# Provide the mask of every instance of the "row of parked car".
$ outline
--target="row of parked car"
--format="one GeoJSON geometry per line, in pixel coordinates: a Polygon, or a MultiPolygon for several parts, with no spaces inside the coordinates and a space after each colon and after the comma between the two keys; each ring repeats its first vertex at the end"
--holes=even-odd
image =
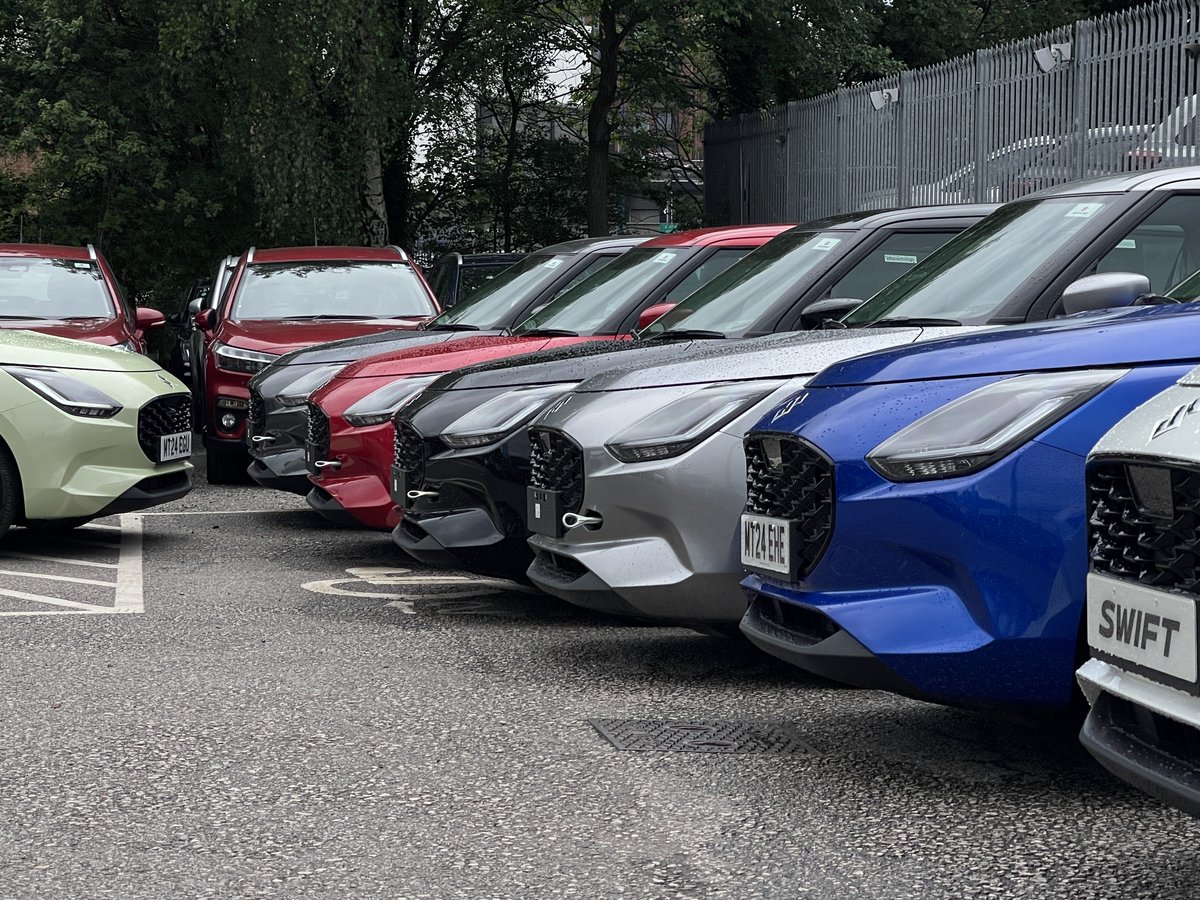
{"type": "Polygon", "coordinates": [[[399,549],[426,563],[525,580],[580,607],[748,638],[767,652],[827,677],[947,704],[1010,709],[1070,709],[1081,683],[1090,705],[1083,741],[1113,771],[1184,808],[1200,812],[1195,753],[1200,716],[1196,621],[1200,424],[1190,392],[1200,385],[1200,236],[1200,168],[1119,175],[1055,188],[1000,206],[943,206],[849,215],[793,227],[759,226],[568,242],[530,254],[442,313],[419,269],[398,249],[303,248],[247,252],[234,262],[218,298],[194,317],[203,359],[202,426],[214,482],[247,474],[263,486],[299,493],[328,520],[390,531],[399,549]]]}

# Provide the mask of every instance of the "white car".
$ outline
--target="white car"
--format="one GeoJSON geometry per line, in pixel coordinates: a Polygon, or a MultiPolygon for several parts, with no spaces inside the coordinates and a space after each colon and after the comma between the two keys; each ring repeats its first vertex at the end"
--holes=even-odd
{"type": "Polygon", "coordinates": [[[1089,456],[1087,468],[1090,568],[1087,587],[1086,635],[1092,657],[1077,671],[1078,680],[1091,707],[1080,737],[1084,745],[1108,770],[1140,789],[1191,814],[1200,816],[1200,673],[1198,669],[1197,605],[1200,595],[1200,375],[1199,368],[1127,416],[1102,438],[1089,456]]]}

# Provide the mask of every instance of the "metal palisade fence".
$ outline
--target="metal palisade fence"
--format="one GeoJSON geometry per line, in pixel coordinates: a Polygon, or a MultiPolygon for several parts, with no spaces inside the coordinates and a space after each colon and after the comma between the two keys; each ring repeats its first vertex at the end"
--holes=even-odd
{"type": "Polygon", "coordinates": [[[1195,2],[1165,1],[1094,19],[942,63],[758,113],[712,123],[705,130],[706,220],[715,223],[799,222],[843,212],[930,203],[1006,201],[1046,186],[1095,175],[1200,161],[1197,84],[1200,67],[1200,7],[1195,2]]]}

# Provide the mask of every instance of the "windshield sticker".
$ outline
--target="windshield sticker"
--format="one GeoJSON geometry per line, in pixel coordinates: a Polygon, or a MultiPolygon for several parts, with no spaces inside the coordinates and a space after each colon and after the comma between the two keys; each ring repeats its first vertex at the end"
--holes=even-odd
{"type": "Polygon", "coordinates": [[[813,247],[815,250],[822,251],[827,251],[832,249],[841,243],[841,239],[829,237],[826,237],[814,242],[813,247]]]}
{"type": "Polygon", "coordinates": [[[663,264],[671,262],[674,258],[675,254],[673,253],[664,251],[652,258],[652,262],[663,264]]]}
{"type": "Polygon", "coordinates": [[[1117,249],[1136,249],[1136,240],[1132,238],[1128,238],[1119,242],[1116,246],[1117,249]]]}
{"type": "Polygon", "coordinates": [[[92,264],[88,262],[74,262],[73,267],[77,269],[86,269],[90,270],[92,268],[92,264]]]}
{"type": "Polygon", "coordinates": [[[1090,218],[1101,209],[1101,204],[1097,203],[1081,203],[1076,205],[1066,213],[1066,217],[1079,218],[1090,218]]]}
{"type": "Polygon", "coordinates": [[[562,260],[558,258],[551,258],[544,263],[542,267],[550,269],[554,269],[560,266],[562,262],[562,260]]]}
{"type": "Polygon", "coordinates": [[[884,253],[884,263],[892,263],[914,265],[918,263],[918,258],[914,255],[902,254],[884,253]]]}

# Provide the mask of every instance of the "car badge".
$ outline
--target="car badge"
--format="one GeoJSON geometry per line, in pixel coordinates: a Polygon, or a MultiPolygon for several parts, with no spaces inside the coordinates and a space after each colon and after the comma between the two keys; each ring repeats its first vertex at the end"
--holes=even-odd
{"type": "Polygon", "coordinates": [[[1180,427],[1187,416],[1195,412],[1200,400],[1178,406],[1170,416],[1158,422],[1153,431],[1150,440],[1155,439],[1180,427]]]}
{"type": "Polygon", "coordinates": [[[546,410],[545,415],[547,416],[552,415],[560,411],[571,399],[572,395],[568,393],[558,400],[546,410]]]}
{"type": "Polygon", "coordinates": [[[798,406],[803,403],[808,395],[807,392],[802,392],[789,400],[772,415],[771,421],[772,423],[788,415],[798,406]]]}

